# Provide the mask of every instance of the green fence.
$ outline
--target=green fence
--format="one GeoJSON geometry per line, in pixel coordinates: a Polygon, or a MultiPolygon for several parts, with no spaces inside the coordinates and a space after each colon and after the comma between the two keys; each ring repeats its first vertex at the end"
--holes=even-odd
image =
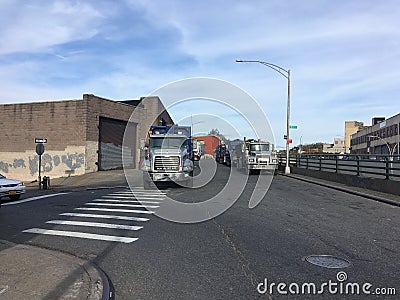
{"type": "MultiPolygon", "coordinates": [[[[400,155],[379,155],[333,154],[291,154],[289,157],[289,162],[290,166],[312,170],[332,172],[343,174],[377,178],[383,178],[393,180],[400,180],[400,155]]],[[[286,154],[278,155],[279,159],[279,165],[284,166],[286,165],[286,154]]]]}

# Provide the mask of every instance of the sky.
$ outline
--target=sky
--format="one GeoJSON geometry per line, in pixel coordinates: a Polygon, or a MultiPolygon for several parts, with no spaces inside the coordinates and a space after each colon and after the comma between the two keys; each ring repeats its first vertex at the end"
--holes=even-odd
{"type": "MultiPolygon", "coordinates": [[[[344,136],[344,122],[350,120],[363,121],[367,126],[375,116],[389,117],[399,113],[400,85],[400,1],[344,0],[340,1],[308,0],[201,1],[121,0],[49,1],[0,0],[0,104],[71,99],[81,99],[83,94],[93,94],[114,100],[135,99],[152,94],[169,83],[193,77],[213,78],[228,82],[246,92],[259,103],[253,108],[265,112],[279,148],[285,145],[283,138],[286,128],[287,78],[260,63],[235,63],[236,59],[265,61],[291,70],[291,124],[299,127],[290,132],[293,143],[332,142],[334,138],[344,136]]],[[[206,132],[217,127],[229,137],[236,138],[235,134],[218,122],[211,122],[216,115],[235,127],[243,126],[239,117],[223,106],[193,102],[189,104],[177,105],[170,111],[174,119],[194,122],[195,132],[206,132]],[[213,116],[210,120],[200,117],[208,113],[213,116]]],[[[251,121],[251,113],[245,116],[251,121]]]]}

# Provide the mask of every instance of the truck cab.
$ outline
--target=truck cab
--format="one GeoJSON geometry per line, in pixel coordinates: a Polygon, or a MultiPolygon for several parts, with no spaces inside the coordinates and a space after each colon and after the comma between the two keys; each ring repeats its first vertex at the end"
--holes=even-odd
{"type": "Polygon", "coordinates": [[[247,140],[245,139],[243,143],[237,146],[235,150],[236,158],[236,164],[238,169],[243,169],[250,174],[259,174],[261,170],[266,170],[271,171],[275,173],[277,168],[278,162],[277,155],[275,150],[273,144],[264,141],[251,139],[247,140]]]}
{"type": "Polygon", "coordinates": [[[149,131],[149,142],[148,153],[143,162],[141,167],[143,171],[144,187],[149,188],[152,180],[153,182],[168,181],[172,181],[177,182],[189,180],[193,175],[193,163],[191,159],[192,153],[190,130],[190,127],[184,126],[178,126],[152,126],[149,131]]]}

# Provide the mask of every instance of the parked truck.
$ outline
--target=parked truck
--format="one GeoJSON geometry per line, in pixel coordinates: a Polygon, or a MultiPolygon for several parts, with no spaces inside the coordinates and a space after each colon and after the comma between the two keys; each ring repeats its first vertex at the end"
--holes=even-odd
{"type": "Polygon", "coordinates": [[[202,150],[202,145],[198,140],[194,139],[192,140],[193,144],[192,143],[193,151],[193,159],[191,160],[197,161],[201,159],[199,158],[203,155],[202,150]]]}
{"type": "Polygon", "coordinates": [[[248,139],[244,138],[243,142],[239,143],[235,148],[234,153],[232,160],[234,165],[239,169],[243,170],[249,174],[259,174],[261,170],[266,170],[271,172],[276,173],[278,164],[277,154],[274,148],[274,145],[268,142],[252,139],[248,139]]]}
{"type": "Polygon", "coordinates": [[[144,186],[146,189],[151,187],[151,182],[173,181],[176,182],[188,181],[193,175],[192,147],[191,134],[191,130],[190,126],[181,126],[176,125],[172,126],[152,126],[150,127],[148,136],[149,140],[145,157],[142,163],[144,186]]]}

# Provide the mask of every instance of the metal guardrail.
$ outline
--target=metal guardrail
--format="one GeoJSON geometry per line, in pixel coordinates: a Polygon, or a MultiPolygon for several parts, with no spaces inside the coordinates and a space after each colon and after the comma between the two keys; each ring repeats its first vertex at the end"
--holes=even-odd
{"type": "MultiPolygon", "coordinates": [[[[356,154],[291,154],[289,157],[289,162],[290,166],[312,170],[332,172],[336,173],[377,178],[383,178],[393,180],[400,180],[400,155],[370,155],[364,154],[360,155],[356,154]]],[[[286,166],[286,156],[283,154],[278,154],[279,165],[286,166]]]]}

